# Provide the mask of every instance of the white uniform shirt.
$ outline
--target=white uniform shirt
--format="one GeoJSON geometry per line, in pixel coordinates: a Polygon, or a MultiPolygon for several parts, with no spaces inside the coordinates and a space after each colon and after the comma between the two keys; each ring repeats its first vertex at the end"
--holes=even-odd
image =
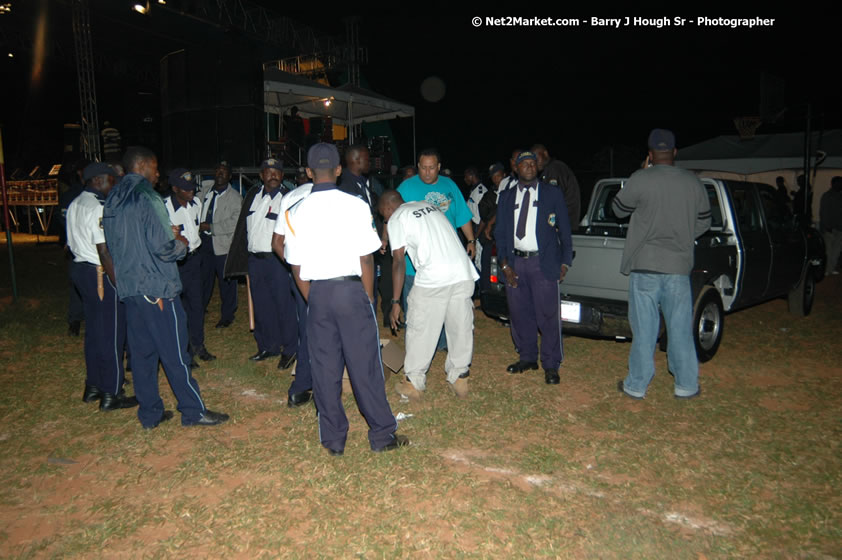
{"type": "Polygon", "coordinates": [[[489,190],[480,182],[471,192],[466,203],[472,214],[472,221],[476,224],[480,224],[479,204],[483,196],[489,190]]]}
{"type": "Polygon", "coordinates": [[[517,185],[517,177],[507,176],[502,179],[500,184],[498,188],[498,197],[499,199],[499,194],[508,189],[512,188],[517,185]]]}
{"type": "Polygon", "coordinates": [[[100,200],[93,192],[85,190],[72,201],[67,210],[66,216],[67,228],[67,242],[74,256],[74,262],[86,262],[96,265],[100,265],[100,259],[95,245],[105,242],[104,232],[101,224],[104,200],[100,200]]]}
{"type": "Polygon", "coordinates": [[[190,201],[186,206],[182,207],[175,197],[171,195],[165,199],[165,205],[172,225],[178,226],[182,234],[188,241],[188,250],[192,252],[196,250],[202,243],[199,233],[200,216],[202,211],[202,205],[194,200],[190,201]]]}
{"type": "Polygon", "coordinates": [[[306,183],[299,186],[282,197],[280,213],[275,225],[274,233],[285,237],[287,234],[287,221],[288,219],[287,212],[289,208],[305,198],[310,194],[312,187],[312,183],[306,183]]]}
{"type": "Polygon", "coordinates": [[[322,280],[345,276],[361,276],[360,257],[372,253],[380,248],[381,243],[376,231],[369,206],[359,198],[333,188],[312,193],[285,213],[287,232],[285,238],[285,258],[291,265],[300,265],[300,276],[302,280],[322,280]]]}
{"type": "Polygon", "coordinates": [[[387,224],[390,244],[393,250],[404,246],[416,270],[415,285],[426,288],[435,288],[447,286],[468,280],[475,281],[479,277],[457,234],[444,214],[435,206],[424,201],[403,203],[393,214],[387,224]]]}
{"type": "Polygon", "coordinates": [[[271,244],[272,236],[280,210],[282,196],[280,187],[276,190],[273,197],[265,192],[265,187],[261,187],[260,191],[256,194],[250,207],[247,217],[248,251],[252,253],[264,253],[272,251],[271,244]]]}
{"type": "Polygon", "coordinates": [[[525,235],[523,239],[518,239],[517,234],[517,226],[520,215],[520,210],[524,195],[527,189],[523,189],[517,188],[515,199],[514,218],[514,248],[523,251],[538,252],[538,244],[536,232],[536,224],[538,208],[538,190],[537,185],[529,190],[530,194],[529,209],[525,229],[525,235]]]}

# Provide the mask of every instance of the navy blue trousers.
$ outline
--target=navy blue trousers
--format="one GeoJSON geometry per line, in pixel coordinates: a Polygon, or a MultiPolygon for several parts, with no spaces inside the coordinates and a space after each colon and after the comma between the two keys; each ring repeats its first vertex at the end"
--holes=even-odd
{"type": "Polygon", "coordinates": [[[97,388],[104,393],[118,394],[123,387],[124,381],[123,351],[126,339],[126,320],[124,307],[119,301],[115,290],[107,276],[103,276],[104,298],[100,300],[97,291],[97,278],[96,265],[72,262],[71,267],[71,277],[76,288],[81,296],[85,315],[85,339],[84,346],[86,366],[86,384],[97,388]]]}
{"type": "Polygon", "coordinates": [[[187,318],[187,325],[189,341],[194,351],[204,345],[204,307],[201,271],[201,256],[198,252],[187,256],[177,264],[182,285],[181,299],[187,318]]]}
{"type": "Polygon", "coordinates": [[[160,361],[178,403],[177,407],[182,416],[182,425],[194,424],[205,410],[198,384],[192,376],[190,365],[191,359],[187,351],[187,332],[186,317],[180,298],[162,299],[163,310],[155,299],[142,296],[133,296],[123,299],[126,310],[129,343],[132,349],[132,370],[135,392],[139,403],[138,416],[142,425],[149,427],[156,425],[165,409],[158,390],[158,362],[160,361]]]}
{"type": "Polygon", "coordinates": [[[254,335],[259,351],[278,353],[283,349],[284,354],[293,354],[298,352],[298,321],[293,293],[293,282],[290,270],[273,254],[261,259],[250,253],[248,265],[255,319],[254,335]]]}
{"type": "Polygon", "coordinates": [[[380,351],[379,333],[374,309],[359,281],[313,281],[310,288],[307,320],[308,340],[315,402],[318,410],[320,438],[322,445],[332,450],[344,450],[349,424],[341,398],[343,366],[347,366],[350,381],[357,404],[369,427],[368,437],[373,450],[393,442],[397,423],[387,400],[380,351]]]}
{"type": "Polygon", "coordinates": [[[518,288],[506,287],[512,338],[522,361],[537,362],[538,356],[538,332],[542,333],[540,354],[542,366],[546,369],[557,369],[561,363],[563,358],[561,335],[561,326],[558,287],[558,278],[554,281],[546,278],[540,267],[539,257],[523,258],[515,256],[512,266],[517,277],[518,288]]]}
{"type": "Polygon", "coordinates": [[[202,234],[202,244],[199,249],[201,257],[201,268],[203,303],[206,310],[212,296],[215,280],[218,280],[221,303],[221,321],[233,321],[237,306],[237,279],[224,279],[224,268],[227,255],[214,255],[212,236],[202,234]]]}
{"type": "Polygon", "coordinates": [[[289,389],[289,395],[304,392],[312,389],[313,385],[311,370],[306,323],[308,310],[307,304],[296,285],[293,289],[295,297],[297,314],[299,327],[298,332],[298,354],[295,369],[295,377],[289,389]]]}

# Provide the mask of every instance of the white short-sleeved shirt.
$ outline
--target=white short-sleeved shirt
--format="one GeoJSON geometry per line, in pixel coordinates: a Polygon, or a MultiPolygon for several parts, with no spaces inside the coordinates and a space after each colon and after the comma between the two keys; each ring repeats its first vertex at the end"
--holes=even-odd
{"type": "Polygon", "coordinates": [[[256,194],[249,209],[247,217],[248,251],[254,253],[264,253],[272,251],[271,245],[272,237],[279,214],[283,196],[279,187],[272,196],[265,191],[265,187],[261,187],[260,191],[256,194]]]}
{"type": "Polygon", "coordinates": [[[321,280],[347,276],[361,275],[360,257],[371,254],[382,246],[368,204],[358,198],[333,188],[320,190],[323,185],[316,185],[308,196],[285,213],[287,232],[285,236],[285,258],[291,265],[300,265],[300,276],[302,280],[321,280]]]}
{"type": "Polygon", "coordinates": [[[530,206],[525,228],[525,236],[522,240],[517,238],[517,226],[520,215],[520,210],[526,189],[521,190],[518,186],[515,197],[514,220],[514,236],[513,245],[515,249],[532,252],[538,251],[538,244],[536,230],[536,224],[538,209],[538,186],[529,189],[530,195],[529,205],[530,206]]]}
{"type": "Polygon", "coordinates": [[[174,196],[169,196],[164,200],[171,224],[179,227],[181,233],[188,241],[188,250],[193,252],[202,244],[199,228],[202,205],[194,199],[185,206],[181,206],[174,196]]]}
{"type": "Polygon", "coordinates": [[[297,187],[282,197],[280,213],[276,222],[274,229],[274,233],[285,237],[287,233],[287,221],[286,212],[292,206],[309,195],[313,186],[312,183],[306,183],[297,187]]]}
{"type": "Polygon", "coordinates": [[[478,275],[457,234],[446,217],[436,206],[424,201],[403,203],[393,214],[387,224],[390,244],[393,250],[404,246],[416,270],[415,285],[426,288],[442,287],[465,281],[478,279],[478,275]]]}
{"type": "Polygon", "coordinates": [[[480,182],[471,192],[466,203],[472,214],[472,220],[475,224],[479,224],[481,220],[479,213],[479,203],[486,192],[488,192],[488,188],[480,182]]]}
{"type": "Polygon", "coordinates": [[[96,265],[100,265],[100,259],[95,245],[106,242],[101,222],[103,213],[104,200],[100,200],[92,191],[85,190],[72,201],[67,210],[66,216],[67,228],[67,242],[74,256],[74,262],[86,262],[96,265]]]}

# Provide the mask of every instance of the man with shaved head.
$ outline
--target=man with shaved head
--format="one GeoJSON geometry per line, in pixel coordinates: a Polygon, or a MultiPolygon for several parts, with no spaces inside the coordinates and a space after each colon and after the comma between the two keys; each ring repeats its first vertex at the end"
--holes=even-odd
{"type": "Polygon", "coordinates": [[[473,306],[471,298],[478,275],[455,230],[444,213],[436,204],[426,201],[406,202],[397,191],[387,190],[379,202],[379,209],[387,223],[390,243],[392,247],[394,288],[391,303],[390,322],[393,329],[397,328],[401,308],[400,300],[405,270],[405,255],[409,256],[416,270],[415,280],[409,293],[406,323],[406,355],[404,365],[406,380],[397,384],[396,388],[399,393],[411,399],[420,399],[426,387],[426,375],[434,355],[442,326],[446,333],[448,348],[445,371],[452,390],[460,399],[468,395],[468,378],[473,349],[473,306]]]}
{"type": "Polygon", "coordinates": [[[539,180],[543,183],[557,186],[562,189],[567,206],[570,226],[573,232],[577,229],[580,219],[580,189],[575,176],[570,168],[562,161],[552,158],[543,144],[536,144],[530,149],[537,156],[537,166],[539,174],[539,180]]]}

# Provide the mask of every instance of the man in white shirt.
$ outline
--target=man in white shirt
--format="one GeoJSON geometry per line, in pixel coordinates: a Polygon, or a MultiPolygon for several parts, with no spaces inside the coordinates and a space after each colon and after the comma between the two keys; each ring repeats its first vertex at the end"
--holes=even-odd
{"type": "Polygon", "coordinates": [[[291,266],[297,284],[308,303],[307,327],[313,378],[313,394],[317,406],[321,444],[333,455],[343,455],[347,436],[348,423],[341,397],[343,365],[347,366],[349,377],[358,406],[369,426],[368,436],[371,449],[376,452],[389,451],[409,444],[408,438],[395,433],[397,424],[386,397],[384,376],[380,356],[379,333],[373,306],[373,288],[374,270],[372,254],[380,245],[368,204],[337,189],[336,178],[341,172],[338,152],[333,144],[318,143],[308,151],[308,173],[314,184],[308,197],[285,212],[286,230],[284,255],[291,266]]]}
{"type": "Polygon", "coordinates": [[[137,398],[125,396],[123,389],[124,379],[123,353],[126,337],[126,324],[125,311],[117,296],[113,262],[106,245],[102,225],[103,205],[106,197],[116,182],[117,172],[106,163],[92,163],[85,167],[83,174],[86,189],[72,201],[67,210],[67,225],[68,245],[74,258],[71,268],[71,277],[82,298],[86,318],[85,337],[85,357],[87,374],[83,402],[100,401],[100,409],[106,411],[137,406],[137,398]]]}
{"type": "Polygon", "coordinates": [[[187,317],[190,354],[205,361],[215,360],[215,356],[209,353],[204,344],[204,305],[201,269],[201,256],[198,251],[202,241],[200,234],[200,217],[202,213],[201,203],[194,200],[196,185],[191,172],[183,168],[178,168],[170,172],[168,179],[173,193],[164,200],[171,224],[189,241],[187,255],[177,263],[182,284],[181,298],[187,317]]]}
{"type": "Polygon", "coordinates": [[[408,296],[405,369],[407,381],[397,384],[398,393],[413,399],[421,398],[426,387],[426,374],[434,355],[439,335],[443,325],[447,336],[448,354],[445,366],[447,379],[456,395],[461,398],[468,395],[468,378],[473,348],[473,305],[471,299],[478,274],[449,221],[436,205],[423,201],[405,203],[398,191],[385,191],[378,207],[387,223],[389,238],[392,247],[394,288],[390,318],[393,329],[397,327],[400,311],[400,298],[405,270],[404,254],[408,254],[416,270],[415,282],[408,296]]]}

